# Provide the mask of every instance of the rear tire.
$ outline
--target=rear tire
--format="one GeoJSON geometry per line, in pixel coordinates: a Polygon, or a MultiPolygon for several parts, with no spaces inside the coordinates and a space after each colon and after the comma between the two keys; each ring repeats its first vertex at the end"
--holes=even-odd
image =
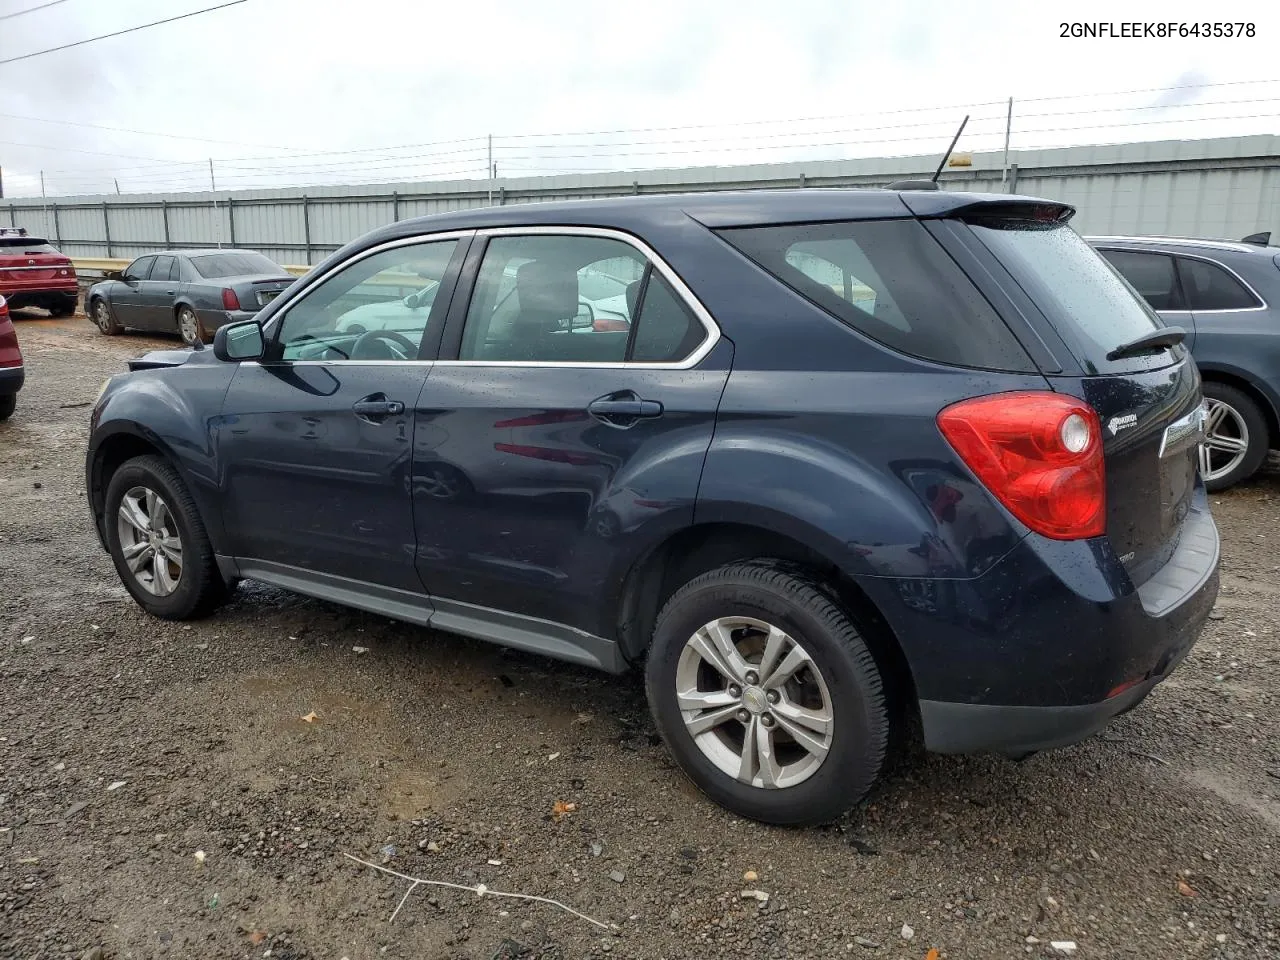
{"type": "Polygon", "coordinates": [[[198,343],[205,344],[209,342],[208,334],[198,316],[193,309],[187,306],[179,308],[176,315],[178,332],[184,343],[192,347],[198,343]]]}
{"type": "Polygon", "coordinates": [[[1206,441],[1201,450],[1200,466],[1208,491],[1218,491],[1226,489],[1248,479],[1259,469],[1266,457],[1270,444],[1267,422],[1257,403],[1247,394],[1235,387],[1217,382],[1204,382],[1202,391],[1209,402],[1210,411],[1206,441]],[[1224,448],[1233,442],[1244,441],[1245,449],[1238,451],[1224,448]]]}
{"type": "Polygon", "coordinates": [[[90,306],[90,315],[95,324],[103,335],[110,336],[118,335],[122,331],[115,319],[114,315],[106,301],[100,297],[95,297],[90,306]]]}
{"type": "Polygon", "coordinates": [[[111,477],[107,487],[103,522],[108,548],[121,581],[138,604],[151,615],[168,620],[194,619],[207,615],[223,601],[227,591],[216,564],[215,554],[194,501],[175,468],[160,456],[148,455],[127,460],[111,477]]]}
{"type": "Polygon", "coordinates": [[[48,309],[53,318],[63,318],[73,315],[78,305],[78,299],[73,297],[66,297],[48,309]]]}
{"type": "Polygon", "coordinates": [[[0,421],[6,420],[12,416],[16,409],[17,393],[0,395],[0,421]]]}
{"type": "Polygon", "coordinates": [[[818,585],[803,574],[763,561],[730,564],[699,576],[677,591],[659,614],[646,669],[646,689],[654,720],[681,769],[709,797],[740,816],[778,825],[806,825],[831,821],[865,797],[880,776],[888,745],[890,722],[881,675],[851,618],[818,585]],[[718,653],[717,637],[730,645],[729,657],[718,653]],[[702,654],[709,646],[720,665],[702,654]],[[787,664],[802,664],[788,673],[787,664]]]}

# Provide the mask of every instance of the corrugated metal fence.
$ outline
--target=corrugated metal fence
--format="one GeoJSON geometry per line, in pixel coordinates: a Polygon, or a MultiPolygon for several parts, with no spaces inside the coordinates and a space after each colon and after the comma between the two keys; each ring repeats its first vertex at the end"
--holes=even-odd
{"type": "MultiPolygon", "coordinates": [[[[0,220],[50,238],[69,256],[130,258],[160,249],[223,246],[254,248],[282,263],[312,264],[355,237],[386,223],[429,214],[488,205],[642,194],[780,187],[873,187],[906,177],[928,176],[937,162],[934,156],[721,167],[709,167],[482,181],[432,182],[246,191],[0,200],[0,220]]],[[[970,167],[950,167],[943,175],[943,188],[1029,194],[1062,200],[1079,208],[1075,224],[1083,233],[1193,236],[1237,239],[1267,229],[1280,236],[1280,136],[1255,136],[1210,140],[1154,142],[1013,152],[1008,180],[1002,183],[1002,154],[973,154],[970,167]]]]}

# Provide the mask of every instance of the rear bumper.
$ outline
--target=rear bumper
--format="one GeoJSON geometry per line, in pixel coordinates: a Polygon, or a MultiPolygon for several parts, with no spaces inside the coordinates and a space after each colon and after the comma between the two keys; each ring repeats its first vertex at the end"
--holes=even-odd
{"type": "MultiPolygon", "coordinates": [[[[927,749],[937,753],[960,754],[987,752],[1020,755],[1076,743],[1100,731],[1114,718],[1136,707],[1152,689],[1175,669],[1190,650],[1189,642],[1161,672],[1111,698],[1098,703],[1056,706],[1016,706],[923,701],[919,704],[927,749]]],[[[1216,573],[1213,592],[1216,596],[1216,573]]]]}
{"type": "Polygon", "coordinates": [[[1164,568],[1136,590],[1106,537],[1091,541],[1058,542],[1030,536],[985,574],[972,580],[930,581],[928,591],[906,590],[902,581],[861,581],[899,638],[915,681],[927,749],[946,753],[994,752],[1021,753],[1072,743],[1100,730],[1109,720],[1136,705],[1183,660],[1200,635],[1218,594],[1219,540],[1204,492],[1199,490],[1183,525],[1178,547],[1164,568]],[[894,600],[895,592],[913,601],[894,600]]]}
{"type": "Polygon", "coordinates": [[[25,381],[25,371],[22,365],[15,367],[0,367],[0,395],[15,394],[21,389],[25,381]]]}
{"type": "Polygon", "coordinates": [[[77,301],[80,293],[74,279],[70,285],[61,286],[52,285],[38,289],[20,289],[10,290],[0,289],[0,295],[4,296],[10,308],[17,309],[28,307],[45,307],[51,304],[61,304],[77,301]]]}

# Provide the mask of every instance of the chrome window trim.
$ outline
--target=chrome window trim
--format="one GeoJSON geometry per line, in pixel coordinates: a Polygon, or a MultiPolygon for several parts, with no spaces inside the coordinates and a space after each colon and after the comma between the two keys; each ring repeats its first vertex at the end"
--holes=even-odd
{"type": "Polygon", "coordinates": [[[292,366],[328,366],[332,365],[363,366],[375,366],[386,365],[432,367],[437,361],[414,359],[404,360],[385,359],[379,360],[350,359],[300,360],[286,360],[272,361],[250,360],[239,361],[240,365],[259,367],[286,363],[292,366]]]}
{"type": "Polygon", "coordinates": [[[1239,313],[1267,311],[1269,307],[1266,300],[1242,277],[1228,265],[1209,256],[1178,253],[1173,256],[1193,260],[1197,260],[1220,268],[1237,281],[1256,300],[1259,305],[1254,307],[1242,308],[1211,309],[1199,311],[1189,309],[1181,312],[1194,314],[1199,313],[1204,314],[1239,313]]]}
{"type": "Polygon", "coordinates": [[[710,313],[669,265],[645,242],[632,234],[615,228],[538,225],[484,228],[476,231],[477,237],[524,236],[583,236],[617,240],[632,246],[666,279],[683,303],[703,326],[706,335],[699,345],[683,360],[667,362],[620,361],[612,362],[542,361],[438,360],[437,365],[452,367],[599,369],[686,370],[697,366],[714,348],[721,338],[721,331],[710,313]]]}
{"type": "MultiPolygon", "coordinates": [[[[338,273],[367,258],[398,247],[418,245],[440,241],[462,239],[473,235],[475,230],[453,230],[432,234],[421,234],[384,242],[368,249],[353,257],[332,266],[308,285],[308,289],[302,292],[298,298],[287,304],[263,325],[264,340],[273,338],[285,318],[298,304],[303,302],[321,285],[338,273]]],[[[358,363],[366,361],[341,360],[323,361],[280,361],[294,363],[358,363]]],[[[381,361],[386,362],[409,362],[405,361],[381,361]]]]}
{"type": "MultiPolygon", "coordinates": [[[[475,230],[457,230],[396,239],[368,249],[357,256],[337,264],[315,279],[308,289],[264,324],[264,338],[271,338],[292,309],[307,298],[313,289],[348,267],[370,256],[399,247],[473,236],[477,238],[536,235],[597,237],[616,240],[629,244],[661,273],[702,326],[706,335],[697,348],[681,361],[652,363],[639,361],[599,362],[538,361],[437,360],[347,360],[337,359],[277,361],[306,365],[349,364],[371,365],[394,364],[433,365],[467,367],[595,369],[685,370],[695,368],[717,345],[723,334],[709,312],[672,268],[647,244],[634,235],[615,228],[537,225],[487,228],[475,230]]],[[[259,366],[259,361],[246,361],[259,366]]]]}
{"type": "Polygon", "coordinates": [[[1188,309],[1155,311],[1161,315],[1169,314],[1188,315],[1199,312],[1206,315],[1213,314],[1238,313],[1266,311],[1270,308],[1266,301],[1249,283],[1227,264],[1203,254],[1155,250],[1141,247],[1120,247],[1110,246],[1097,248],[1100,254],[1104,251],[1143,254],[1195,260],[1220,268],[1237,281],[1261,305],[1245,308],[1212,309],[1199,311],[1188,309]]]}

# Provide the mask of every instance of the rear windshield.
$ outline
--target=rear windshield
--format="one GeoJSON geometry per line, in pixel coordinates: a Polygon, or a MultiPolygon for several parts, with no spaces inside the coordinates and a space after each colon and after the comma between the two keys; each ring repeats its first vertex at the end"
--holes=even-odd
{"type": "Polygon", "coordinates": [[[277,276],[284,275],[284,269],[259,253],[224,253],[192,257],[191,262],[201,277],[208,279],[263,274],[277,276]]]}
{"type": "Polygon", "coordinates": [[[58,251],[44,239],[28,237],[14,237],[0,236],[0,253],[12,254],[18,252],[46,255],[50,254],[60,255],[58,251]]]}
{"type": "Polygon", "coordinates": [[[1119,274],[1069,226],[1061,223],[1044,224],[1019,219],[971,221],[972,229],[989,250],[997,257],[1068,343],[1088,372],[1101,373],[1163,366],[1181,355],[1181,347],[1111,361],[1106,360],[1107,352],[1163,326],[1149,306],[1119,274]]]}
{"type": "Polygon", "coordinates": [[[858,331],[901,353],[950,365],[1010,371],[1035,372],[1033,363],[1013,334],[953,260],[917,220],[864,221],[726,229],[720,235],[765,270],[858,331]]]}

